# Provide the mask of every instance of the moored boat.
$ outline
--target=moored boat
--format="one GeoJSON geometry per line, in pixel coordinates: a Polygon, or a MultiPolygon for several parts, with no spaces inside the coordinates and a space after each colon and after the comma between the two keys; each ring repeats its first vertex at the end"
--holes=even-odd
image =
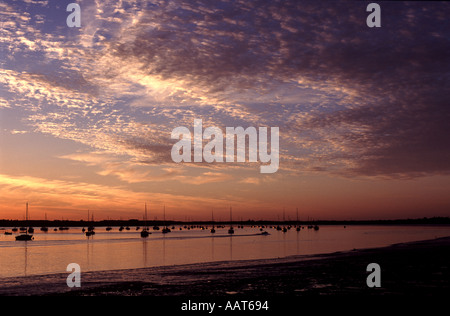
{"type": "Polygon", "coordinates": [[[147,206],[145,202],[145,206],[144,223],[144,227],[140,233],[141,237],[144,238],[148,237],[150,233],[147,226],[147,206]]]}
{"type": "MultiPolygon", "coordinates": [[[[29,234],[29,230],[27,229],[25,229],[25,233],[17,236],[14,238],[18,241],[24,241],[33,240],[33,235],[29,234]]],[[[28,201],[26,204],[26,220],[28,223],[28,201]]]]}

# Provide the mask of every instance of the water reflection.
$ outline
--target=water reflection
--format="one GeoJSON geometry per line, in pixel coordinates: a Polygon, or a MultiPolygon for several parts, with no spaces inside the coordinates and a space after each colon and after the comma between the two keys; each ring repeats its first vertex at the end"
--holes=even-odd
{"type": "Polygon", "coordinates": [[[28,257],[28,241],[24,241],[24,276],[27,276],[28,257]]]}
{"type": "Polygon", "coordinates": [[[163,266],[165,266],[166,252],[166,237],[167,236],[163,235],[162,242],[162,249],[163,247],[162,251],[163,253],[162,262],[163,266]]]}
{"type": "Polygon", "coordinates": [[[229,249],[230,253],[229,260],[233,260],[233,237],[231,234],[229,237],[229,249]]]}
{"type": "Polygon", "coordinates": [[[275,258],[299,254],[304,255],[350,250],[354,248],[365,248],[385,246],[394,243],[428,239],[450,235],[450,227],[433,227],[417,226],[413,227],[375,226],[349,226],[345,229],[341,226],[322,226],[318,232],[312,229],[289,230],[285,233],[274,230],[270,231],[270,235],[260,236],[258,228],[247,227],[237,230],[234,236],[227,235],[227,229],[218,229],[213,236],[209,231],[191,230],[175,231],[167,235],[155,233],[148,238],[143,239],[130,232],[99,232],[93,237],[86,238],[84,234],[65,231],[45,234],[40,232],[35,232],[35,241],[14,242],[13,236],[0,236],[0,277],[64,272],[68,263],[74,262],[80,264],[84,271],[122,269],[130,269],[155,266],[198,263],[212,261],[275,258]]]}
{"type": "Polygon", "coordinates": [[[215,240],[214,236],[212,236],[211,241],[211,260],[213,261],[215,260],[214,251],[214,246],[215,240]]]}
{"type": "Polygon", "coordinates": [[[87,237],[86,242],[86,262],[89,269],[94,262],[93,257],[94,259],[94,247],[93,236],[89,236],[91,237],[87,237]]]}
{"type": "Polygon", "coordinates": [[[147,267],[147,240],[148,239],[144,238],[142,240],[142,249],[143,263],[143,267],[147,267]]]}

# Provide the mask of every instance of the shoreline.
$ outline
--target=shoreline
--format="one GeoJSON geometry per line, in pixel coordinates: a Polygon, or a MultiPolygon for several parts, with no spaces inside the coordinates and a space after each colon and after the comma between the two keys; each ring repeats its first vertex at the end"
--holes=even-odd
{"type": "Polygon", "coordinates": [[[396,244],[378,248],[355,249],[350,251],[311,255],[298,255],[281,258],[214,262],[118,270],[81,272],[81,288],[68,288],[65,281],[70,272],[65,273],[1,279],[0,296],[51,296],[55,295],[76,296],[182,296],[227,296],[240,295],[256,297],[263,296],[277,297],[290,296],[331,295],[371,295],[397,296],[404,295],[439,296],[450,293],[450,264],[448,257],[450,250],[450,236],[434,239],[396,244]],[[366,284],[366,279],[369,274],[366,270],[368,263],[377,262],[381,268],[381,288],[369,288],[366,284]]]}
{"type": "MultiPolygon", "coordinates": [[[[352,220],[289,220],[285,221],[275,220],[244,220],[238,221],[220,220],[216,221],[206,220],[191,221],[173,220],[147,220],[147,226],[161,226],[165,224],[168,226],[189,226],[193,227],[209,225],[233,225],[256,226],[262,225],[266,226],[277,225],[299,225],[303,226],[314,225],[389,225],[441,225],[446,226],[450,225],[450,217],[426,217],[422,218],[384,219],[352,220]]],[[[28,226],[39,227],[43,226],[50,227],[82,227],[90,225],[98,227],[104,227],[111,226],[115,227],[126,226],[134,227],[139,226],[145,226],[145,222],[139,219],[119,220],[100,220],[96,221],[74,220],[34,220],[4,219],[0,219],[0,230],[5,229],[9,229],[13,227],[28,226]]]]}

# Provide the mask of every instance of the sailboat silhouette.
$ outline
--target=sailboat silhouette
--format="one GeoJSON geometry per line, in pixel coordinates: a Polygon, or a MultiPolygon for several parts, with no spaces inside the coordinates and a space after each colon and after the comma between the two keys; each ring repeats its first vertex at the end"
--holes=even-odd
{"type": "Polygon", "coordinates": [[[234,234],[234,229],[232,225],[232,209],[230,206],[230,227],[228,231],[229,234],[234,234]]]}
{"type": "Polygon", "coordinates": [[[162,233],[164,234],[172,231],[166,226],[165,215],[165,204],[164,206],[164,228],[162,229],[162,233]]]}
{"type": "MultiPolygon", "coordinates": [[[[90,226],[89,224],[87,231],[86,230],[85,234],[87,237],[94,235],[95,233],[93,224],[91,224],[90,226]]],[[[89,222],[89,209],[88,211],[88,224],[89,222]]],[[[93,217],[93,213],[92,216],[92,222],[94,222],[93,217]]]]}
{"type": "MultiPolygon", "coordinates": [[[[40,230],[44,232],[48,232],[48,227],[45,225],[41,227],[40,230]]],[[[47,215],[45,212],[45,222],[47,222],[47,215]]]]}
{"type": "MultiPolygon", "coordinates": [[[[28,235],[28,231],[26,228],[25,233],[26,234],[22,234],[15,237],[16,240],[20,241],[24,241],[33,240],[33,235],[29,234],[28,235]]],[[[28,201],[26,204],[26,222],[28,222],[28,201]]]]}
{"type": "Polygon", "coordinates": [[[210,231],[211,233],[215,233],[214,221],[213,210],[212,211],[212,227],[210,231]]]}
{"type": "Polygon", "coordinates": [[[144,238],[148,237],[150,233],[148,230],[147,223],[147,206],[145,202],[145,208],[144,223],[144,227],[142,231],[140,233],[141,237],[144,238]]]}

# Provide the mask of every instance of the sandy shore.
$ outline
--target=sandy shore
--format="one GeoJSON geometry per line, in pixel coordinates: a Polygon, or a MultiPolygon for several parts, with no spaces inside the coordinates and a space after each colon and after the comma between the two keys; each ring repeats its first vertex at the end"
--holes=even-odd
{"type": "Polygon", "coordinates": [[[1,279],[0,295],[55,295],[100,296],[109,295],[132,296],[195,296],[212,297],[240,295],[254,297],[273,297],[323,295],[366,296],[378,295],[391,296],[417,295],[421,296],[450,295],[450,237],[431,240],[393,245],[388,247],[357,250],[312,256],[296,256],[279,259],[219,262],[199,264],[125,270],[90,272],[82,273],[81,288],[68,288],[66,284],[67,274],[59,274],[1,279]],[[381,266],[381,288],[369,288],[366,284],[367,275],[366,266],[373,261],[381,266]]]}

